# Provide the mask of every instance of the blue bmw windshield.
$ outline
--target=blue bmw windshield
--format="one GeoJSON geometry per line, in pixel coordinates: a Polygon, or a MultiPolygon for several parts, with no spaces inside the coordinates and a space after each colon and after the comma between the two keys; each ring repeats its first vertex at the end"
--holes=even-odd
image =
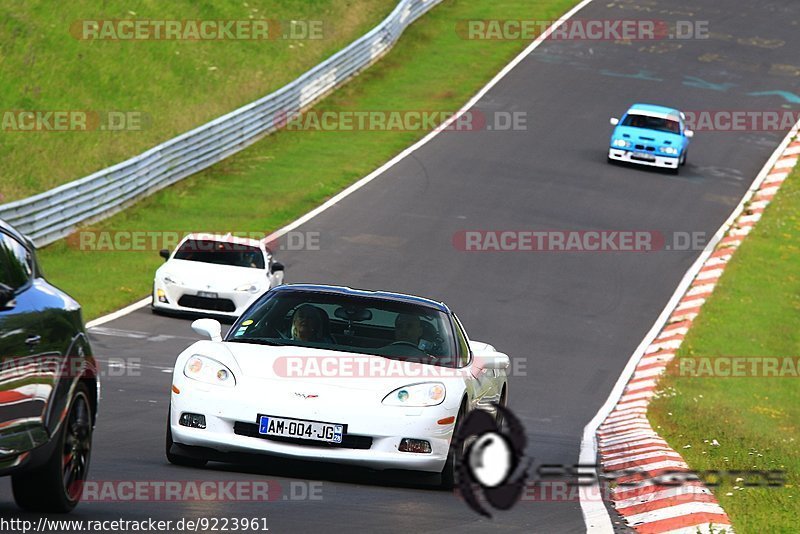
{"type": "Polygon", "coordinates": [[[632,127],[654,130],[669,133],[680,134],[680,122],[670,119],[630,113],[625,118],[621,125],[632,127]]]}

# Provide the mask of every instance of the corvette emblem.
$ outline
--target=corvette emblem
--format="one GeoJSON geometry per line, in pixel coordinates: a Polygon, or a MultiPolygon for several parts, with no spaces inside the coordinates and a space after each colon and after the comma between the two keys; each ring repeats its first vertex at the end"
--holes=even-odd
{"type": "Polygon", "coordinates": [[[304,399],[307,399],[318,398],[318,394],[309,394],[297,392],[293,393],[296,397],[300,397],[304,399]]]}

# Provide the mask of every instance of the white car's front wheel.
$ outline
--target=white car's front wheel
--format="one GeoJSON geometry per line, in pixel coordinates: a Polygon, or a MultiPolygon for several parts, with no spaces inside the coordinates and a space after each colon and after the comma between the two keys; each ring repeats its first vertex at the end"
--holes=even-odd
{"type": "Polygon", "coordinates": [[[441,473],[441,481],[440,485],[442,489],[451,490],[455,487],[457,480],[457,472],[459,465],[464,453],[465,443],[456,443],[460,425],[463,421],[466,411],[465,406],[463,402],[454,422],[454,427],[449,450],[445,465],[441,473]]]}

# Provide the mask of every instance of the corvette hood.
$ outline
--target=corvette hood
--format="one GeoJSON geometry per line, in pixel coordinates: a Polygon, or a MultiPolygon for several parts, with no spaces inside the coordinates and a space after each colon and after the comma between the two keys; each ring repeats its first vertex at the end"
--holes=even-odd
{"type": "Polygon", "coordinates": [[[381,357],[347,352],[288,346],[280,347],[232,342],[200,341],[193,346],[193,353],[209,356],[231,367],[239,383],[267,382],[269,388],[284,389],[301,387],[312,393],[345,389],[375,392],[382,396],[397,388],[410,384],[433,381],[449,382],[461,379],[459,373],[469,372],[412,362],[403,362],[381,357]]]}
{"type": "Polygon", "coordinates": [[[262,283],[266,278],[266,270],[251,268],[207,263],[195,261],[177,260],[173,259],[161,266],[156,275],[161,277],[168,275],[183,286],[202,290],[221,291],[229,291],[241,285],[256,282],[262,283]]]}
{"type": "Polygon", "coordinates": [[[641,144],[653,146],[668,146],[679,147],[683,144],[681,135],[667,132],[626,126],[618,126],[614,131],[614,138],[621,138],[630,141],[635,144],[641,144]]]}

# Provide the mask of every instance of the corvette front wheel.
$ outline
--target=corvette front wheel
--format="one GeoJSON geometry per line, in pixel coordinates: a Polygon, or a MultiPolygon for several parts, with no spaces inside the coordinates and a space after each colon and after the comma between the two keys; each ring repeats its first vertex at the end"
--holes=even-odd
{"type": "Polygon", "coordinates": [[[440,488],[447,490],[451,490],[455,487],[457,480],[457,473],[458,467],[464,452],[464,443],[455,444],[459,428],[465,414],[465,406],[462,404],[455,421],[451,442],[446,462],[441,474],[441,479],[440,488]]]}

